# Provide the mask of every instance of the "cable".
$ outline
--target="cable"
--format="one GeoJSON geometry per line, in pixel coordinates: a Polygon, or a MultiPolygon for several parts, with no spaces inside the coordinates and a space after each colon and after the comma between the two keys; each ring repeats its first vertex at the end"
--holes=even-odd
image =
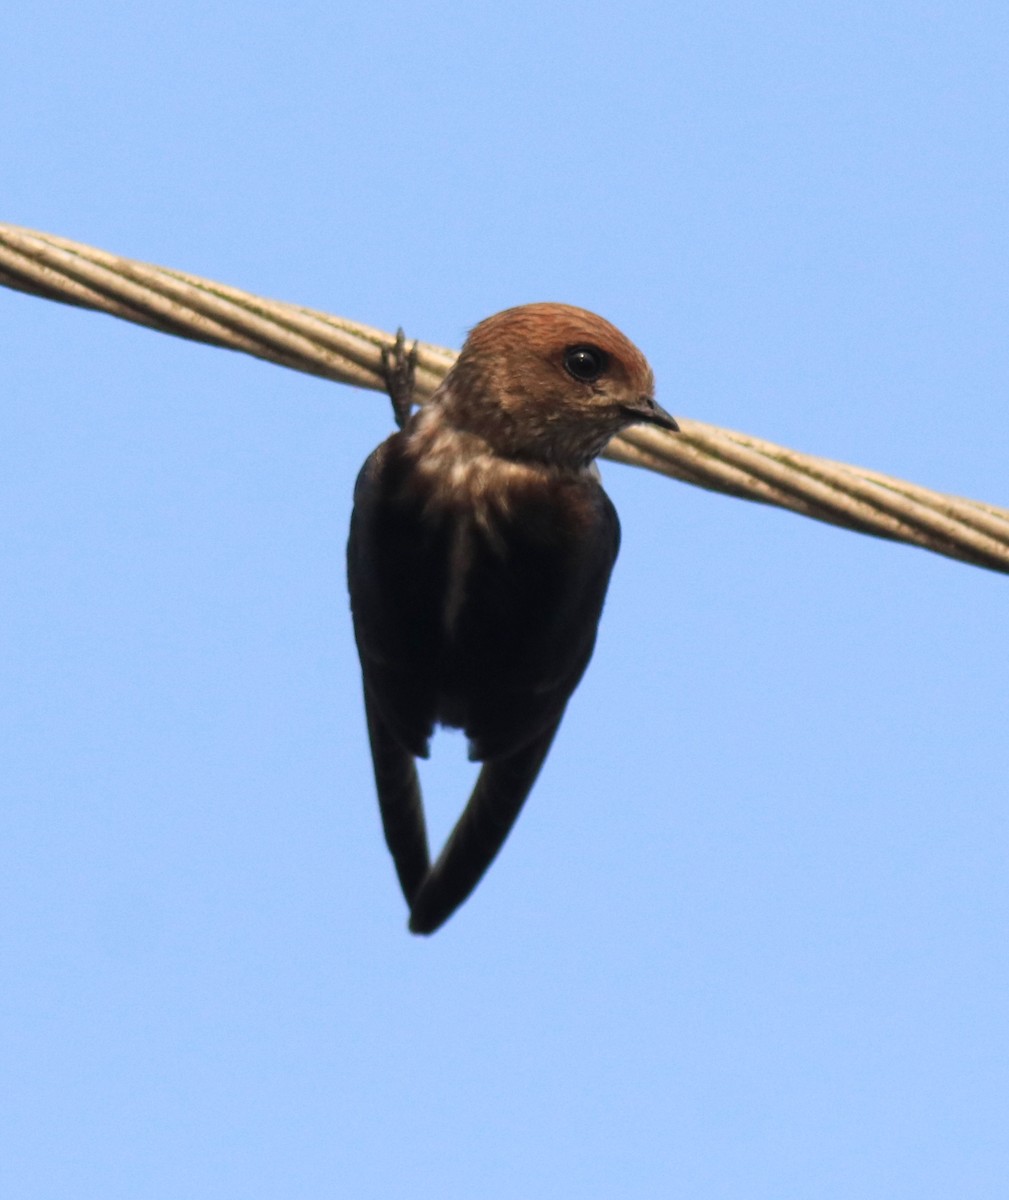
{"type": "MultiPolygon", "coordinates": [[[[0,284],[53,300],[97,310],[171,334],[246,353],[297,370],[347,384],[385,392],[380,365],[381,350],[394,344],[393,334],[312,309],[268,299],[178,271],[137,262],[55,236],[0,223],[0,284]]],[[[680,434],[634,426],[609,444],[605,457],[655,471],[697,486],[790,510],[802,515],[867,534],[911,544],[988,569],[1009,573],[1009,510],[937,492],[869,470],[789,450],[762,439],[683,418],[680,434]]],[[[450,349],[417,342],[417,394],[422,401],[434,391],[456,358],[450,349]]]]}

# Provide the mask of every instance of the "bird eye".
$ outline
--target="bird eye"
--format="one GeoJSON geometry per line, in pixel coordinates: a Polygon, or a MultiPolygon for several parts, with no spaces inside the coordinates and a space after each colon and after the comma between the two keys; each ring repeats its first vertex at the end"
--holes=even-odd
{"type": "Polygon", "coordinates": [[[563,364],[566,371],[576,380],[588,383],[595,382],[605,371],[609,364],[608,355],[598,347],[591,345],[577,345],[566,348],[564,353],[563,364]]]}

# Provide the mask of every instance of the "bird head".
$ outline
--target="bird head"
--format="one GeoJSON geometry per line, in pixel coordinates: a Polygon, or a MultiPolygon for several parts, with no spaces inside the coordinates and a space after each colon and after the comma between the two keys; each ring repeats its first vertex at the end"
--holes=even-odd
{"type": "Polygon", "coordinates": [[[587,465],[616,433],[633,423],[644,422],[675,431],[678,424],[654,399],[654,376],[643,354],[612,324],[587,310],[556,303],[536,303],[505,310],[479,323],[472,329],[452,370],[433,399],[454,427],[480,437],[496,454],[578,468],[587,465]]]}

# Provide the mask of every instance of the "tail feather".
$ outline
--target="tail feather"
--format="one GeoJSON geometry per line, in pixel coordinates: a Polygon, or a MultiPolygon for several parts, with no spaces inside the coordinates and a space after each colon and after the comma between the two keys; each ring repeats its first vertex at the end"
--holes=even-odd
{"type": "Polygon", "coordinates": [[[393,858],[401,888],[408,904],[412,906],[430,869],[430,858],[422,797],[414,757],[393,735],[366,694],[365,704],[380,811],[386,842],[393,858]]]}
{"type": "Polygon", "coordinates": [[[440,927],[469,896],[503,845],[536,779],[559,724],[559,719],[536,739],[512,754],[485,762],[468,803],[437,860],[413,899],[409,926],[412,933],[430,934],[440,927]]]}

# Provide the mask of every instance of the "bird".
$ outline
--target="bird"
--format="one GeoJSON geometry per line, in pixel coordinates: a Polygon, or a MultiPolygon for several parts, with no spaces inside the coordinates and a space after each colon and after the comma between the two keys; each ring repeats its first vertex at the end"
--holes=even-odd
{"type": "Polygon", "coordinates": [[[347,552],[350,604],[363,681],[364,706],[382,825],[409,911],[410,932],[431,935],[469,897],[505,841],[537,778],[569,701],[590,660],[621,533],[618,516],[601,483],[595,459],[614,435],[635,422],[678,432],[676,420],[656,402],[653,372],[641,351],[607,320],[585,309],[558,303],[532,303],[504,310],[473,326],[455,363],[428,402],[412,412],[415,349],[407,356],[402,335],[382,362],[399,429],[368,456],[356,481],[347,552]],[[468,802],[432,865],[416,760],[428,757],[433,733],[439,725],[464,731],[470,759],[482,765],[468,802]]]}

